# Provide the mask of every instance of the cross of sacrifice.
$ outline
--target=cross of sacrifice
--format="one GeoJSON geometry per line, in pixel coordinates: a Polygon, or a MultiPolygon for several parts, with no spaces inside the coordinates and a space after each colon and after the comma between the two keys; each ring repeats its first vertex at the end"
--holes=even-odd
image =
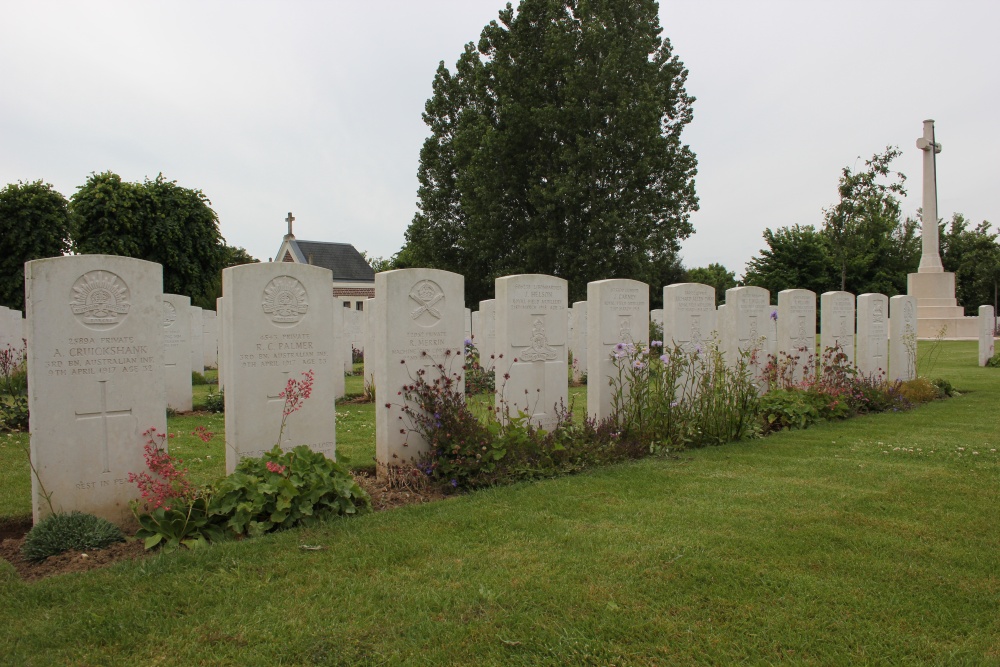
{"type": "Polygon", "coordinates": [[[943,266],[940,258],[938,232],[936,178],[936,155],[942,151],[941,144],[935,141],[934,120],[925,120],[923,124],[923,136],[917,139],[916,145],[923,153],[923,179],[921,232],[922,236],[922,256],[917,272],[943,272],[943,266]]]}
{"type": "Polygon", "coordinates": [[[292,224],[295,219],[292,214],[292,212],[288,212],[288,215],[285,221],[288,223],[288,230],[287,234],[290,236],[293,234],[292,229],[292,224]]]}
{"type": "Polygon", "coordinates": [[[127,409],[113,410],[108,410],[107,403],[107,380],[99,380],[98,382],[100,389],[100,410],[92,412],[76,412],[75,414],[78,420],[91,419],[100,419],[102,431],[102,472],[106,473],[110,472],[109,449],[108,419],[120,416],[131,416],[132,412],[131,408],[127,409]]]}

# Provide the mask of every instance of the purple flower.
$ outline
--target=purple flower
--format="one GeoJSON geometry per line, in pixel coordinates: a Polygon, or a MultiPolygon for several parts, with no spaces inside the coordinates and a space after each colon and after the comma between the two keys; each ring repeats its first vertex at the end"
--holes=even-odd
{"type": "Polygon", "coordinates": [[[637,360],[637,361],[633,362],[633,367],[637,370],[641,370],[645,368],[645,364],[643,362],[637,360]]]}
{"type": "Polygon", "coordinates": [[[615,348],[614,348],[616,352],[623,352],[625,349],[625,344],[621,342],[620,342],[615,345],[615,348]]]}
{"type": "Polygon", "coordinates": [[[450,482],[453,487],[457,487],[458,485],[458,483],[456,479],[452,479],[451,482],[450,482]]]}
{"type": "Polygon", "coordinates": [[[662,347],[663,345],[663,341],[654,340],[650,342],[650,347],[662,347]]]}
{"type": "Polygon", "coordinates": [[[778,311],[776,310],[772,310],[770,317],[773,321],[777,322],[778,318],[778,311]]]}
{"type": "Polygon", "coordinates": [[[469,347],[473,345],[473,341],[470,339],[466,338],[464,341],[464,345],[467,347],[469,347]]]}
{"type": "Polygon", "coordinates": [[[665,363],[669,363],[670,358],[668,354],[664,354],[660,356],[660,360],[665,363]]]}

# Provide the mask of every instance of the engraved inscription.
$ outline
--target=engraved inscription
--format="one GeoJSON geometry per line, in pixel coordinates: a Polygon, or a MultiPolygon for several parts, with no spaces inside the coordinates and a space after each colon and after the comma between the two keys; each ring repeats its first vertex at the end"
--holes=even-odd
{"type": "Polygon", "coordinates": [[[72,287],[70,309],[81,323],[91,329],[104,330],[114,327],[121,323],[127,315],[130,308],[128,287],[120,277],[108,271],[97,270],[86,273],[79,277],[72,287]]]}
{"type": "Polygon", "coordinates": [[[306,313],[308,308],[307,292],[300,281],[290,276],[280,276],[271,280],[265,287],[262,299],[262,308],[274,323],[283,326],[292,325],[298,323],[306,313]]]}

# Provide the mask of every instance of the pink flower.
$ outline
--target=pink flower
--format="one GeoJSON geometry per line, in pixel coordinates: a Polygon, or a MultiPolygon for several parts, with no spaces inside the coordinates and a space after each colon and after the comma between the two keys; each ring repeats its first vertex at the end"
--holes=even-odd
{"type": "Polygon", "coordinates": [[[269,460],[266,464],[267,469],[273,473],[282,474],[286,471],[286,466],[283,466],[269,460]]]}

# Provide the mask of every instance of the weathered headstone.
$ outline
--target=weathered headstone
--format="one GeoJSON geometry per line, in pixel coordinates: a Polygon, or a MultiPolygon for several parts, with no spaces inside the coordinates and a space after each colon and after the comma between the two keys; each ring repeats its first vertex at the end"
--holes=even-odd
{"type": "Polygon", "coordinates": [[[650,318],[651,332],[654,325],[657,327],[661,335],[657,337],[651,335],[651,339],[658,340],[662,338],[662,334],[664,321],[664,309],[654,309],[650,311],[650,318]]]}
{"type": "Polygon", "coordinates": [[[888,322],[889,308],[888,296],[876,293],[867,293],[857,296],[857,319],[856,364],[858,372],[866,376],[884,376],[888,373],[889,359],[887,345],[889,330],[888,322]]]}
{"type": "Polygon", "coordinates": [[[548,275],[526,274],[502,277],[495,280],[496,310],[496,350],[503,355],[496,368],[496,387],[497,405],[503,416],[511,416],[521,412],[528,415],[531,423],[544,429],[552,429],[558,423],[557,408],[567,403],[568,387],[566,317],[568,285],[566,280],[548,275]]]}
{"type": "Polygon", "coordinates": [[[777,321],[778,339],[777,347],[779,351],[776,362],[779,366],[788,362],[789,379],[796,384],[806,379],[815,379],[816,371],[815,351],[816,347],[816,296],[813,291],[801,289],[781,290],[778,295],[778,317],[777,321]],[[783,351],[785,356],[780,356],[783,351]]]}
{"type": "Polygon", "coordinates": [[[28,358],[31,461],[37,474],[32,476],[32,509],[36,523],[50,512],[42,493],[48,493],[55,512],[81,511],[95,514],[121,525],[132,523],[128,502],[139,496],[136,487],[128,482],[128,474],[146,471],[143,453],[148,428],[166,434],[166,400],[164,376],[162,266],[133,258],[101,255],[80,255],[28,261],[24,267],[28,318],[28,358]]]}
{"type": "Polygon", "coordinates": [[[573,304],[572,308],[574,315],[574,328],[572,344],[573,357],[572,374],[574,382],[582,382],[587,376],[588,367],[587,362],[587,330],[588,326],[587,301],[578,301],[573,304]]]}
{"type": "Polygon", "coordinates": [[[343,331],[344,368],[346,373],[353,373],[353,360],[355,351],[363,354],[364,348],[364,334],[365,312],[350,308],[343,308],[343,315],[344,326],[343,331]]]}
{"type": "MultiPolygon", "coordinates": [[[[373,354],[365,357],[375,359],[375,379],[378,396],[376,411],[376,458],[379,476],[392,475],[394,469],[411,465],[427,452],[427,442],[417,433],[410,430],[413,425],[403,408],[406,404],[403,387],[412,384],[420,376],[429,384],[442,377],[439,363],[447,376],[458,376],[454,390],[464,397],[463,353],[464,349],[464,277],[455,273],[432,269],[404,269],[376,273],[373,328],[377,338],[373,354]]],[[[410,409],[420,409],[415,403],[409,403],[410,409]]]]}
{"type": "Polygon", "coordinates": [[[767,361],[766,356],[770,347],[769,341],[774,340],[775,321],[778,312],[770,304],[769,291],[763,288],[752,286],[730,288],[726,292],[726,305],[724,325],[722,329],[722,348],[726,356],[726,363],[734,367],[742,356],[746,358],[751,370],[760,382],[763,377],[763,371],[767,361]]]}
{"type": "MultiPolygon", "coordinates": [[[[587,410],[589,416],[598,420],[604,419],[613,413],[615,391],[623,392],[626,396],[631,389],[627,386],[614,387],[609,380],[619,377],[618,369],[623,364],[627,367],[633,351],[647,346],[649,333],[649,286],[645,283],[627,279],[609,279],[587,283],[588,301],[588,361],[587,410]]],[[[636,358],[636,363],[648,363],[648,358],[636,358]]]]}
{"type": "Polygon", "coordinates": [[[496,303],[495,299],[479,301],[479,308],[481,328],[481,332],[474,332],[476,336],[476,345],[480,355],[480,364],[482,368],[488,371],[494,368],[496,364],[495,353],[496,324],[495,313],[496,303]]]}
{"type": "Polygon", "coordinates": [[[192,311],[189,297],[175,294],[163,294],[163,315],[162,322],[163,330],[166,397],[168,408],[181,412],[188,412],[192,410],[192,374],[190,366],[191,352],[191,321],[192,311]]]}
{"type": "Polygon", "coordinates": [[[223,320],[224,298],[219,296],[216,300],[216,311],[217,315],[216,322],[216,330],[218,353],[217,361],[218,375],[218,388],[220,392],[224,391],[225,383],[224,364],[224,360],[227,356],[223,347],[224,343],[223,320]]]}
{"type": "Polygon", "coordinates": [[[917,297],[906,295],[897,295],[889,299],[889,311],[890,315],[889,330],[889,377],[895,380],[911,380],[916,378],[917,338],[917,297]]]}
{"type": "Polygon", "coordinates": [[[203,309],[195,306],[191,306],[189,320],[190,336],[190,371],[203,374],[205,369],[204,362],[203,327],[203,309]]]}
{"type": "Polygon", "coordinates": [[[331,338],[333,301],[330,297],[331,271],[314,265],[280,262],[239,265],[223,270],[224,307],[222,325],[223,349],[227,357],[223,362],[226,378],[225,398],[226,454],[227,472],[232,472],[241,457],[259,457],[279,441],[283,449],[306,445],[332,459],[335,453],[335,369],[331,338]],[[311,394],[298,411],[289,416],[282,432],[281,425],[287,399],[281,396],[290,380],[305,381],[308,370],[314,373],[311,394]]]}
{"type": "Polygon", "coordinates": [[[989,305],[981,305],[978,310],[979,322],[979,366],[986,366],[990,360],[994,355],[994,340],[995,318],[994,307],[989,305]]]}
{"type": "Polygon", "coordinates": [[[679,283],[663,287],[663,341],[666,348],[677,345],[689,353],[699,348],[704,350],[707,343],[718,330],[714,288],[700,283],[679,283]]]}
{"type": "Polygon", "coordinates": [[[841,290],[822,293],[820,310],[821,328],[820,341],[821,355],[826,355],[827,351],[836,347],[845,354],[847,358],[845,363],[849,367],[853,365],[855,356],[855,295],[841,290]]]}
{"type": "Polygon", "coordinates": [[[216,311],[208,310],[203,310],[202,314],[203,334],[204,367],[216,369],[218,365],[218,346],[217,315],[216,311]]]}

